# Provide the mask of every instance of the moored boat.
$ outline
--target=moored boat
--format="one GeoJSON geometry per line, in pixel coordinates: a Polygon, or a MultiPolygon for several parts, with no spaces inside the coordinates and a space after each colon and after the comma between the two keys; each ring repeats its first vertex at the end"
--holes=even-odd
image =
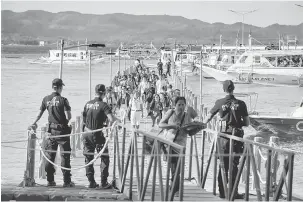
{"type": "Polygon", "coordinates": [[[202,68],[204,71],[218,80],[221,81],[229,79],[237,82],[254,83],[269,85],[284,85],[303,86],[303,50],[266,50],[264,51],[248,51],[242,54],[240,58],[236,62],[236,63],[227,68],[220,68],[220,66],[203,66],[202,68]]]}
{"type": "Polygon", "coordinates": [[[277,115],[273,116],[269,115],[264,115],[254,114],[249,116],[250,118],[251,124],[254,129],[258,131],[269,131],[273,132],[277,135],[285,137],[285,136],[290,135],[303,135],[303,99],[300,105],[292,114],[288,115],[277,115]]]}
{"type": "MultiPolygon", "coordinates": [[[[89,61],[88,56],[88,52],[85,50],[64,50],[63,60],[63,64],[75,64],[77,65],[88,64],[89,61]]],[[[61,60],[61,50],[49,50],[49,55],[50,56],[46,57],[43,56],[38,59],[29,62],[32,64],[60,64],[61,60]]],[[[91,58],[91,63],[93,64],[100,63],[105,61],[109,58],[107,57],[103,57],[103,55],[102,54],[98,54],[98,55],[91,58]]]]}
{"type": "Polygon", "coordinates": [[[158,49],[151,43],[150,45],[142,44],[137,44],[130,46],[127,47],[125,46],[121,43],[121,44],[116,51],[116,56],[124,57],[127,58],[146,59],[153,59],[158,58],[158,49]]]}

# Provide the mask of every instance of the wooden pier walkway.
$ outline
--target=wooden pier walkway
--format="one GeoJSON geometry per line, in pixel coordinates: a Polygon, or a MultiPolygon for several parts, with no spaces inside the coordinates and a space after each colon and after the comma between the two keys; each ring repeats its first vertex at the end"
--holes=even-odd
{"type": "MultiPolygon", "coordinates": [[[[236,185],[240,184],[240,190],[246,193],[245,201],[252,200],[279,200],[283,193],[287,200],[292,200],[292,193],[294,158],[295,153],[257,142],[240,138],[227,136],[218,132],[218,122],[216,118],[209,124],[207,129],[192,137],[188,137],[187,146],[183,147],[157,136],[159,129],[152,126],[150,118],[143,118],[140,125],[140,129],[134,131],[127,120],[116,128],[114,137],[109,142],[110,167],[108,180],[114,182],[116,189],[109,190],[91,189],[83,187],[88,184],[84,169],[75,169],[85,164],[83,155],[81,150],[82,144],[79,137],[71,136],[73,153],[71,160],[72,172],[72,179],[77,186],[73,188],[62,188],[62,170],[57,169],[55,177],[58,186],[53,188],[46,187],[46,181],[43,163],[43,159],[39,153],[30,150],[31,146],[37,150],[39,146],[31,144],[37,141],[29,135],[28,153],[26,179],[35,180],[34,186],[17,187],[17,185],[7,184],[2,184],[1,191],[1,200],[32,201],[40,200],[47,201],[53,200],[66,201],[76,200],[89,201],[127,200],[140,201],[146,200],[153,201],[181,200],[186,201],[222,201],[217,195],[217,181],[216,177],[218,172],[225,172],[223,167],[218,165],[223,164],[221,146],[218,140],[222,137],[229,138],[231,142],[236,140],[245,142],[245,148],[236,178],[236,185]],[[170,186],[175,186],[176,178],[171,180],[170,169],[170,160],[163,161],[163,156],[160,149],[162,144],[168,145],[168,155],[172,155],[172,149],[177,150],[178,162],[177,168],[180,172],[180,187],[178,196],[171,193],[170,186]],[[263,151],[267,166],[265,171],[261,173],[261,156],[263,151]],[[153,140],[151,152],[146,152],[146,139],[153,140]],[[279,153],[280,161],[280,169],[275,168],[279,153]],[[35,158],[41,160],[35,168],[35,158]],[[263,184],[261,178],[266,179],[263,184]],[[252,189],[255,195],[251,195],[252,189]]],[[[201,104],[198,108],[197,98],[186,86],[181,78],[174,72],[172,80],[174,87],[181,89],[181,93],[186,97],[188,105],[194,108],[198,113],[201,121],[209,111],[201,104]]],[[[234,186],[229,183],[225,183],[225,195],[229,197],[225,200],[233,200],[234,192],[227,188],[234,186]]],[[[99,171],[100,159],[94,164],[96,181],[100,183],[100,176],[99,171]]],[[[73,124],[75,133],[80,132],[81,124],[79,115],[73,124]]],[[[230,172],[227,179],[223,177],[225,182],[232,177],[230,172]]],[[[60,165],[60,158],[55,162],[60,165]]],[[[42,129],[41,136],[45,135],[42,129]]],[[[233,154],[228,156],[233,159],[233,154]]]]}

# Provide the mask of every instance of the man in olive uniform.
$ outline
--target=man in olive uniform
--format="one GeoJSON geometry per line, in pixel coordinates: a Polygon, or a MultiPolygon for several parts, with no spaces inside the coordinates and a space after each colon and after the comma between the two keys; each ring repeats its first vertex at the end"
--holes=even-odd
{"type": "MultiPolygon", "coordinates": [[[[43,114],[46,109],[47,109],[49,113],[48,120],[48,132],[53,136],[71,134],[71,129],[68,125],[71,118],[71,108],[67,99],[61,96],[64,84],[62,80],[56,77],[52,82],[53,93],[49,95],[44,97],[37,117],[33,124],[34,126],[39,121],[43,114]]],[[[50,161],[54,162],[58,145],[60,146],[61,151],[66,152],[70,152],[71,150],[69,137],[61,137],[59,138],[47,138],[45,145],[45,150],[51,150],[54,152],[45,152],[47,157],[50,161]]],[[[53,165],[46,160],[45,169],[47,176],[47,186],[56,186],[54,179],[54,174],[55,170],[53,165]]],[[[75,185],[71,180],[71,175],[69,170],[62,169],[64,182],[63,187],[72,187],[75,185]]],[[[68,168],[71,168],[70,161],[70,153],[61,153],[61,166],[68,168]]]]}
{"type": "MultiPolygon", "coordinates": [[[[220,99],[215,102],[215,106],[211,109],[209,114],[207,118],[203,123],[207,123],[219,112],[221,120],[221,132],[226,134],[233,135],[239,137],[243,137],[244,133],[242,127],[250,125],[246,104],[242,101],[235,98],[233,94],[234,88],[235,88],[233,83],[230,79],[223,82],[223,91],[227,94],[225,98],[220,99]]],[[[243,142],[238,141],[234,141],[234,151],[237,155],[233,158],[233,175],[232,184],[234,184],[237,172],[238,172],[238,168],[240,156],[243,152],[243,142]]],[[[228,176],[229,162],[229,148],[230,140],[226,138],[221,138],[222,145],[225,155],[223,159],[224,161],[224,166],[226,174],[226,178],[228,176]]],[[[221,198],[225,198],[221,172],[219,172],[218,179],[219,192],[221,198]]],[[[244,195],[238,193],[238,187],[236,191],[235,199],[243,199],[244,195]]]]}
{"type": "MultiPolygon", "coordinates": [[[[87,102],[84,107],[83,116],[83,123],[84,121],[83,131],[86,132],[103,128],[105,122],[108,117],[109,122],[112,123],[117,120],[113,114],[112,116],[112,111],[110,107],[107,103],[103,102],[106,92],[106,87],[102,84],[98,84],[95,88],[95,98],[87,102]]],[[[103,148],[106,140],[102,131],[83,134],[83,138],[85,162],[86,164],[94,159],[94,153],[96,149],[99,153],[103,148]]],[[[108,147],[106,147],[101,159],[100,172],[101,170],[101,188],[108,189],[112,187],[110,183],[107,182],[109,165],[110,159],[109,161],[108,147]]],[[[89,183],[88,188],[94,188],[99,187],[94,178],[94,169],[93,164],[86,167],[86,175],[88,179],[89,183]]]]}

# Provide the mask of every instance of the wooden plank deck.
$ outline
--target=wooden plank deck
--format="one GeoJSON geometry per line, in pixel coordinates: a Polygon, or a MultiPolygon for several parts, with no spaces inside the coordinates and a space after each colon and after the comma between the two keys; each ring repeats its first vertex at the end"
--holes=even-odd
{"type": "Polygon", "coordinates": [[[18,187],[13,184],[6,184],[1,186],[1,201],[8,201],[12,200],[19,201],[114,201],[116,200],[121,201],[128,200],[127,196],[118,192],[114,190],[107,190],[89,189],[81,185],[77,185],[73,188],[51,187],[42,186],[28,187],[18,187]]]}

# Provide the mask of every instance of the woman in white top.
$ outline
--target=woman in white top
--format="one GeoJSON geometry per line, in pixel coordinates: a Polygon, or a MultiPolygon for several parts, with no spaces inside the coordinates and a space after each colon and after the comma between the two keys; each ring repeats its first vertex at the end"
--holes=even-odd
{"type": "Polygon", "coordinates": [[[143,116],[143,103],[140,97],[140,95],[139,91],[135,91],[134,95],[131,99],[129,105],[129,107],[131,111],[131,125],[135,128],[139,129],[140,121],[143,116]]]}
{"type": "Polygon", "coordinates": [[[166,77],[164,75],[160,75],[160,79],[156,82],[156,90],[157,94],[161,93],[162,89],[162,87],[167,85],[167,82],[164,77],[166,77]]]}
{"type": "Polygon", "coordinates": [[[142,80],[139,85],[139,89],[141,94],[141,99],[144,100],[145,100],[145,96],[147,95],[145,95],[150,86],[148,81],[147,80],[145,76],[144,76],[142,80]]]}
{"type": "MultiPolygon", "coordinates": [[[[184,126],[184,125],[192,122],[195,117],[191,113],[185,112],[186,106],[186,99],[183,97],[176,97],[175,101],[175,109],[171,109],[167,111],[163,118],[161,120],[159,124],[159,128],[167,129],[166,130],[166,138],[182,146],[186,147],[187,137],[187,131],[180,129],[180,127],[184,126]]],[[[172,165],[171,169],[172,175],[172,179],[174,179],[174,177],[177,173],[177,179],[175,188],[173,191],[174,195],[179,189],[180,172],[176,173],[177,164],[178,160],[178,157],[172,157],[171,161],[172,165]]],[[[177,152],[173,150],[171,154],[177,154],[177,152]]]]}

